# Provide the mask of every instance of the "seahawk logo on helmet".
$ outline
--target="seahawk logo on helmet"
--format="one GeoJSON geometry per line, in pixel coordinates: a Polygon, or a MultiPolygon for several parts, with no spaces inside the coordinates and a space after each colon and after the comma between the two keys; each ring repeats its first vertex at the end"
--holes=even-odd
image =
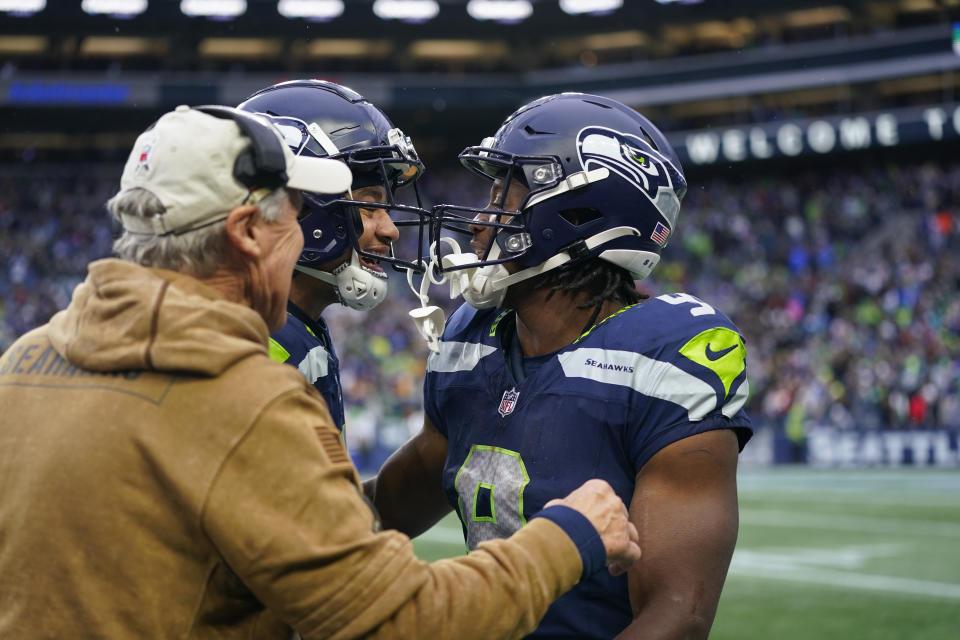
{"type": "Polygon", "coordinates": [[[680,206],[680,194],[685,193],[686,183],[669,159],[658,152],[646,141],[636,136],[604,127],[592,126],[583,128],[578,134],[577,147],[581,165],[588,171],[600,167],[604,167],[617,174],[644,194],[660,212],[671,228],[675,228],[680,206]]]}

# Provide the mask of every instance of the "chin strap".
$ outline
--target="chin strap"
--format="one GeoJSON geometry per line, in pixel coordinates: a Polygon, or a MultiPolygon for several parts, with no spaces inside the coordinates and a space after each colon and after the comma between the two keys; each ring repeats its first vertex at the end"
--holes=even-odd
{"type": "MultiPolygon", "coordinates": [[[[570,249],[559,253],[545,260],[536,266],[511,273],[501,264],[471,269],[463,269],[470,280],[471,287],[464,288],[463,299],[479,309],[495,306],[500,307],[509,286],[529,279],[552,270],[573,260],[575,254],[592,250],[601,245],[623,236],[639,236],[640,232],[632,227],[615,227],[584,239],[578,250],[570,249]],[[487,302],[486,306],[480,306],[470,301],[470,290],[480,297],[481,302],[487,302]]],[[[500,247],[495,242],[490,252],[490,258],[496,259],[500,254],[500,247]]],[[[450,266],[465,262],[457,255],[455,260],[450,260],[450,266]]],[[[443,259],[445,267],[452,255],[443,259]]],[[[451,282],[451,298],[453,295],[453,283],[451,282]]]]}
{"type": "Polygon", "coordinates": [[[356,251],[353,251],[349,260],[341,264],[331,272],[324,271],[296,264],[295,270],[318,279],[332,286],[338,298],[343,305],[353,309],[365,311],[372,309],[385,299],[388,291],[388,283],[386,274],[365,267],[360,261],[356,251]]]}
{"type": "MultiPolygon", "coordinates": [[[[445,277],[438,278],[434,276],[436,260],[435,248],[437,243],[431,246],[429,262],[425,263],[421,260],[420,264],[425,267],[419,287],[413,283],[414,269],[407,269],[407,282],[411,290],[418,299],[421,306],[413,309],[408,312],[414,322],[419,333],[425,340],[430,351],[439,354],[439,340],[444,330],[446,320],[444,311],[438,306],[429,304],[429,288],[431,284],[443,284],[445,277]]],[[[459,252],[459,248],[453,240],[448,238],[441,238],[441,241],[446,241],[459,252]]]]}
{"type": "MultiPolygon", "coordinates": [[[[462,253],[458,244],[452,238],[441,238],[451,252],[438,261],[436,242],[430,247],[430,260],[425,266],[425,272],[418,289],[413,282],[413,271],[409,269],[407,275],[408,285],[420,301],[421,306],[409,312],[415,323],[419,332],[425,339],[431,351],[439,352],[439,339],[445,327],[445,315],[442,309],[430,304],[428,292],[431,284],[441,285],[449,282],[451,300],[461,296],[465,301],[476,308],[481,309],[501,306],[509,286],[547,272],[571,261],[582,252],[586,252],[622,236],[640,236],[639,232],[633,227],[620,226],[603,231],[582,241],[578,247],[556,254],[539,265],[510,274],[503,264],[457,269],[453,267],[475,263],[478,259],[472,253],[462,253]],[[438,275],[435,268],[439,261],[445,271],[438,275]]],[[[500,257],[499,245],[494,243],[487,259],[496,259],[500,257]]]]}
{"type": "MultiPolygon", "coordinates": [[[[469,304],[478,309],[497,308],[502,305],[506,292],[506,287],[495,286],[498,281],[510,275],[506,268],[501,264],[489,265],[452,270],[450,268],[477,262],[476,255],[460,253],[458,246],[454,252],[443,257],[441,264],[445,270],[442,278],[449,281],[451,299],[461,296],[469,304]]],[[[499,246],[494,242],[487,259],[498,259],[500,254],[499,246]]]]}

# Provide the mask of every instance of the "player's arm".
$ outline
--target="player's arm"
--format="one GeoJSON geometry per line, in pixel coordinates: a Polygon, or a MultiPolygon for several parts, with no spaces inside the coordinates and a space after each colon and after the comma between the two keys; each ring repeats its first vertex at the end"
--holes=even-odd
{"type": "Polygon", "coordinates": [[[687,639],[708,638],[737,537],[738,513],[736,478],[738,443],[733,430],[721,429],[693,435],[666,446],[649,460],[638,475],[629,515],[639,532],[643,556],[627,575],[634,620],[617,638],[623,640],[642,637],[646,640],[687,639]]]}
{"type": "Polygon", "coordinates": [[[425,415],[423,429],[405,443],[388,458],[377,475],[364,483],[364,492],[373,501],[380,515],[384,528],[396,529],[411,537],[419,535],[431,527],[451,509],[444,495],[441,475],[447,453],[447,439],[425,415]]]}

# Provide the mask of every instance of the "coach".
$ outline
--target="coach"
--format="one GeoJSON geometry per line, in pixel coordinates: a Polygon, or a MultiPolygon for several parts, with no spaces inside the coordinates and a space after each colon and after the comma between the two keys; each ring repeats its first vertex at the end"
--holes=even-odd
{"type": "Polygon", "coordinates": [[[119,258],[95,261],[67,307],[43,326],[21,337],[0,359],[0,638],[289,638],[295,629],[305,638],[513,638],[532,631],[550,603],[584,576],[607,565],[619,572],[641,554],[624,506],[603,481],[591,481],[543,511],[510,539],[487,543],[465,557],[429,564],[415,559],[409,539],[396,532],[376,532],[378,519],[362,498],[356,474],[322,400],[296,369],[270,361],[266,348],[269,332],[282,326],[292,271],[304,243],[297,219],[302,190],[337,194],[350,188],[350,171],[338,161],[293,156],[269,124],[228,107],[177,107],[139,137],[122,173],[121,190],[107,205],[124,229],[114,248],[119,258]]]}

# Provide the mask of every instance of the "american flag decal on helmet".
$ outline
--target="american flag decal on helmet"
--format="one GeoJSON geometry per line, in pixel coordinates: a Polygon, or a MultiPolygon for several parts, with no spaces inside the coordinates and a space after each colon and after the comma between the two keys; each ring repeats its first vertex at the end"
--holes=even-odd
{"type": "Polygon", "coordinates": [[[506,390],[503,395],[498,410],[499,413],[503,418],[512,413],[516,405],[520,393],[514,388],[511,389],[506,390]]]}
{"type": "Polygon", "coordinates": [[[670,231],[666,226],[659,222],[658,221],[651,235],[651,239],[659,245],[664,246],[667,242],[670,232],[670,231]]]}

